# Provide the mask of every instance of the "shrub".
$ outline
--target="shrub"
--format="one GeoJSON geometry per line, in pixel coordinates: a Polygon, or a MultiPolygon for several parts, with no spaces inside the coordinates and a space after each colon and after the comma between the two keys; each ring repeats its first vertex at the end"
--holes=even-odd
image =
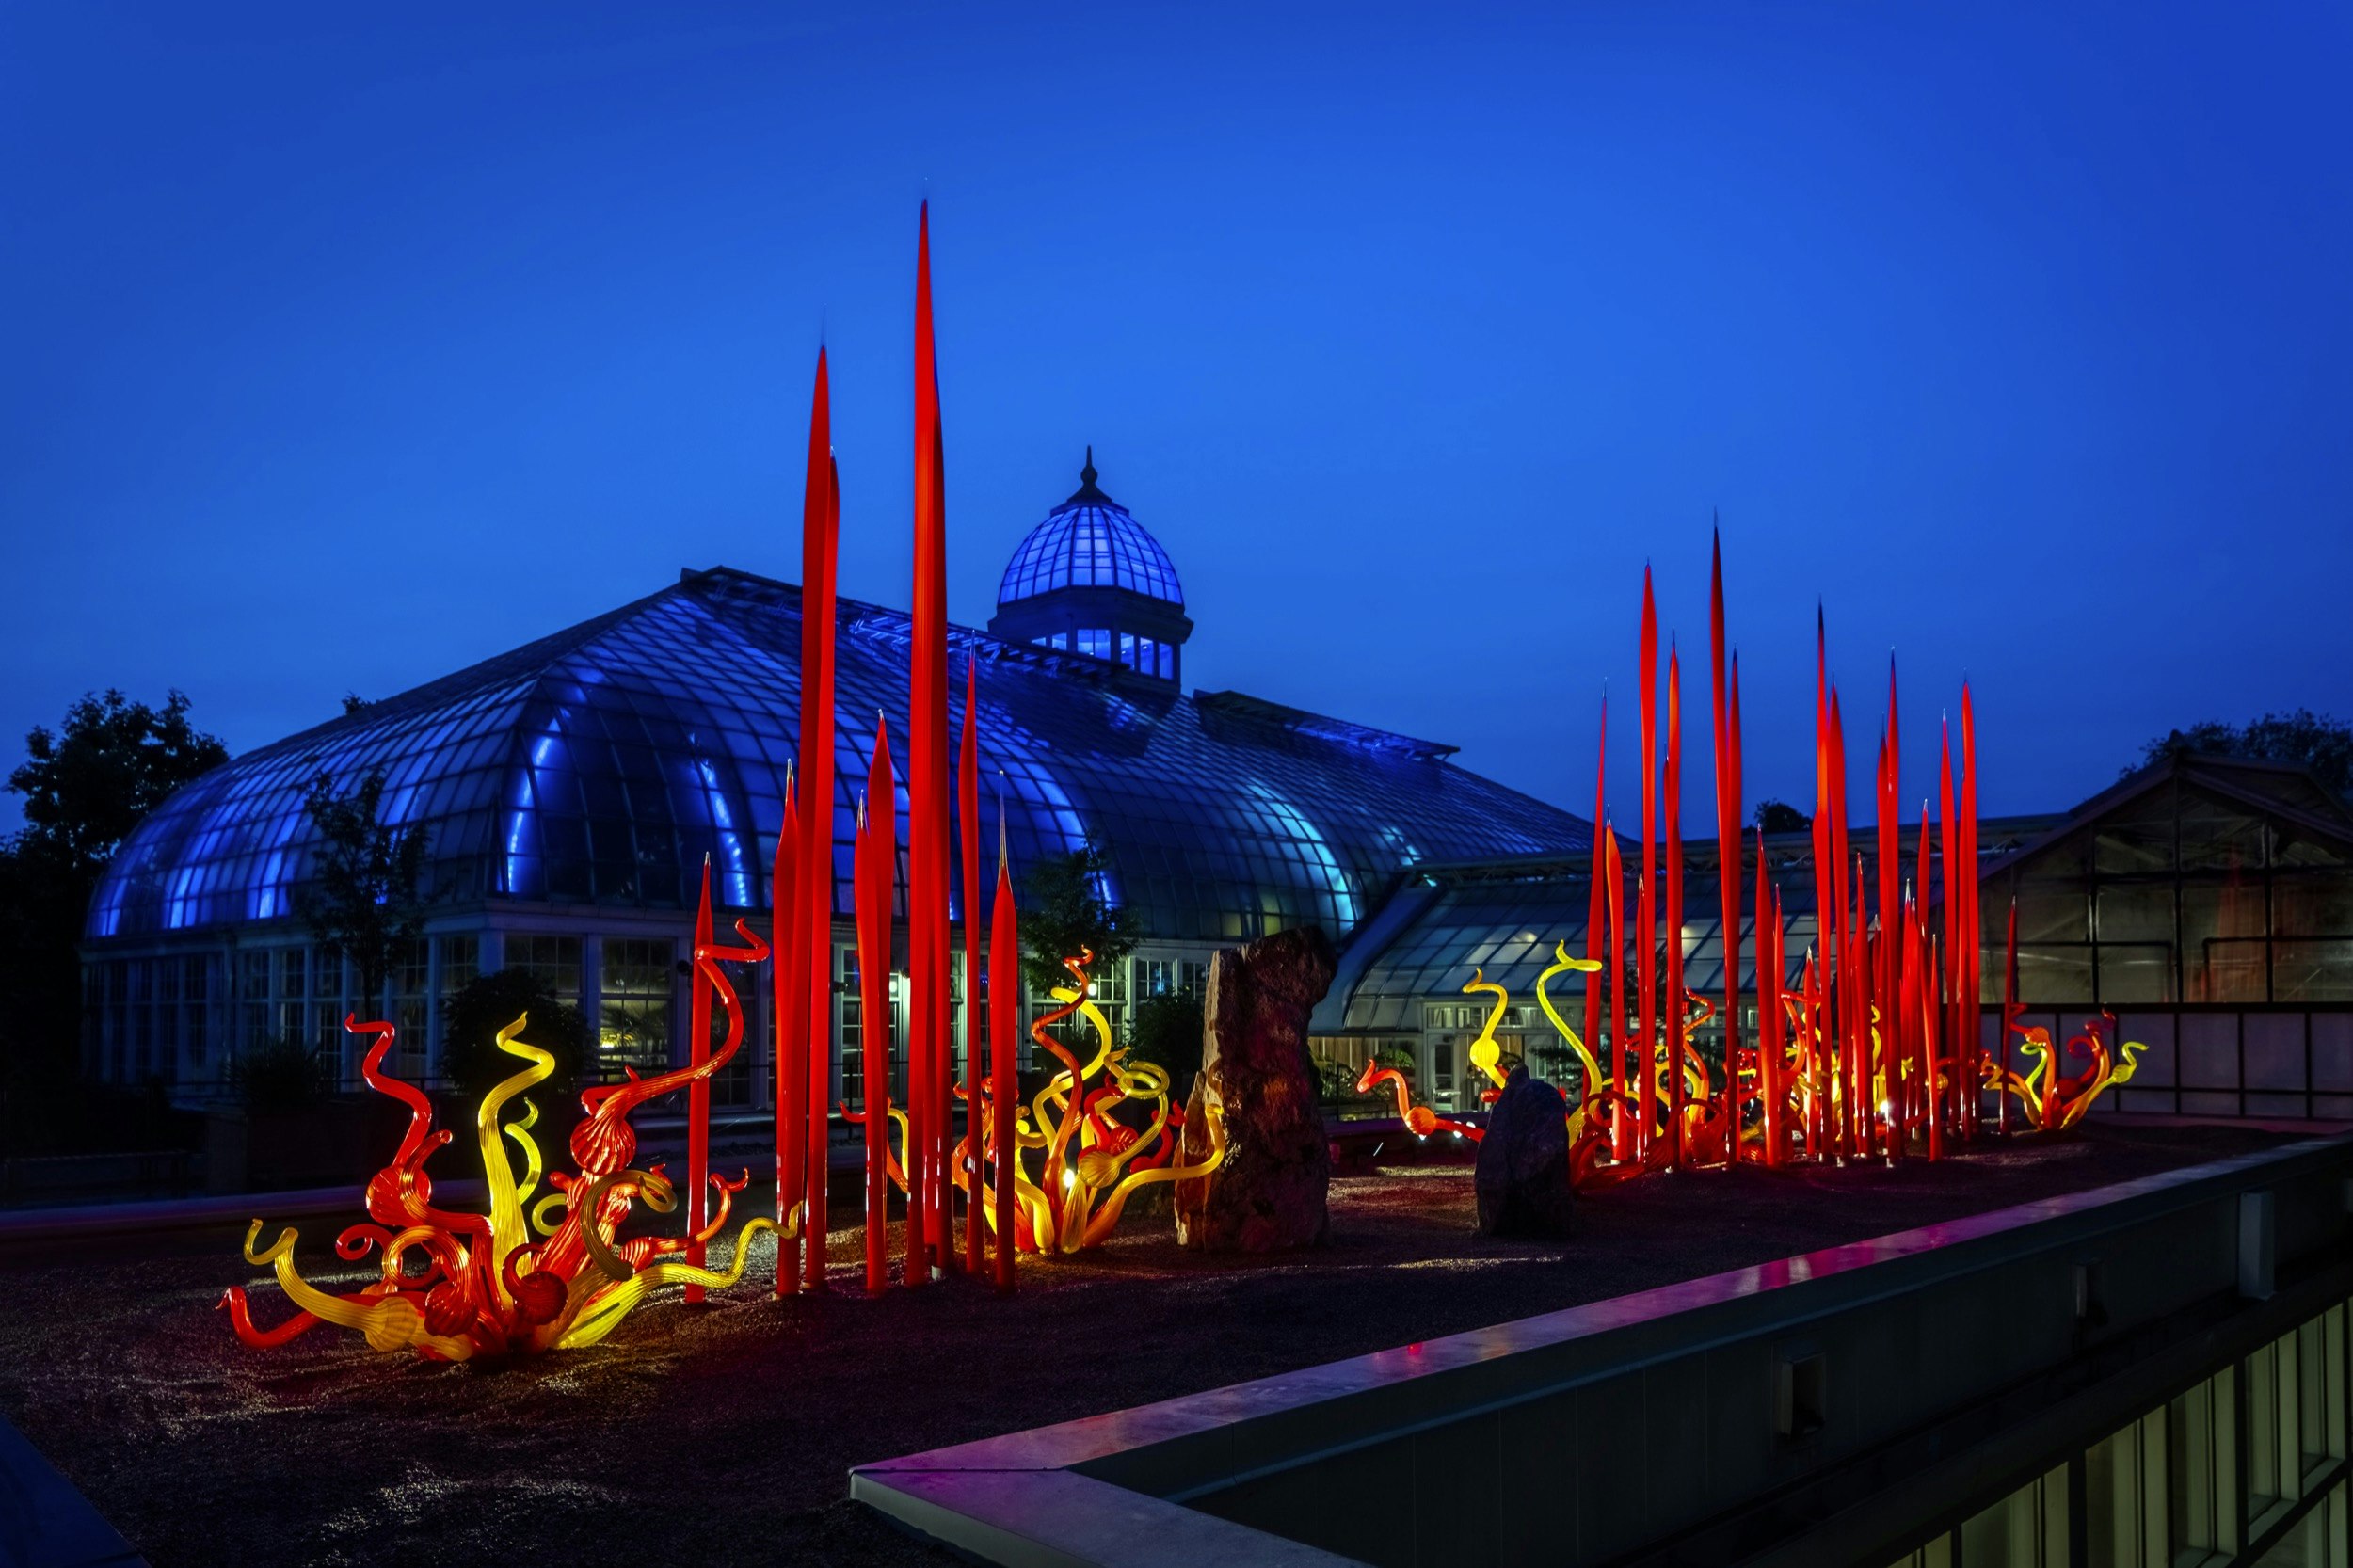
{"type": "Polygon", "coordinates": [[[241,1055],[232,1069],[232,1080],[240,1100],[248,1113],[297,1111],[315,1105],[329,1093],[333,1073],[324,1052],[292,1038],[275,1038],[241,1055]]]}
{"type": "Polygon", "coordinates": [[[522,1061],[497,1048],[496,1034],[522,1014],[529,1016],[520,1039],[554,1056],[556,1068],[537,1092],[561,1095],[574,1090],[592,1049],[591,1027],[580,1010],[567,1005],[528,971],[507,968],[478,976],[448,999],[443,1007],[443,1074],[468,1099],[475,1099],[523,1066],[522,1061]]]}
{"type": "Polygon", "coordinates": [[[1161,1066],[1170,1074],[1172,1098],[1181,1100],[1189,1092],[1191,1080],[1201,1069],[1204,1054],[1205,1012],[1201,997],[1189,991],[1147,996],[1133,1005],[1128,1026],[1128,1044],[1134,1057],[1161,1066]]]}

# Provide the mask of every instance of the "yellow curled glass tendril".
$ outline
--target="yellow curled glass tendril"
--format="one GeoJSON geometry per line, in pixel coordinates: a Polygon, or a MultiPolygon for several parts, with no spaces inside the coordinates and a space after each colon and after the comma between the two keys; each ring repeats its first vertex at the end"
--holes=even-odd
{"type": "Polygon", "coordinates": [[[1483,992],[1492,993],[1496,1000],[1482,1022],[1479,1035],[1468,1048],[1468,1059],[1500,1090],[1506,1079],[1499,1069],[1500,1048],[1495,1037],[1496,1031],[1509,1004],[1508,991],[1502,984],[1484,981],[1483,968],[1475,968],[1473,980],[1463,986],[1464,995],[1483,992]]]}

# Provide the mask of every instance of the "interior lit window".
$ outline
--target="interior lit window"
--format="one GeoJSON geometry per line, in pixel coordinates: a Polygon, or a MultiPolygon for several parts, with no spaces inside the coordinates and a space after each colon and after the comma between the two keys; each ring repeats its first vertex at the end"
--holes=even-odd
{"type": "Polygon", "coordinates": [[[675,946],[668,938],[612,937],[603,940],[600,980],[600,1052],[606,1077],[617,1077],[625,1064],[643,1071],[663,1069],[669,1064],[674,983],[675,946]]]}

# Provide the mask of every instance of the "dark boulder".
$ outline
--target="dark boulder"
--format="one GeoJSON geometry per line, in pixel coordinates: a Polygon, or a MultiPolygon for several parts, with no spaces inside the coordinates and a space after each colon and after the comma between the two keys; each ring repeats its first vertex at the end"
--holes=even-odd
{"type": "Polygon", "coordinates": [[[1478,1152],[1475,1181],[1480,1233],[1486,1236],[1562,1239],[1568,1235],[1573,1203],[1566,1123],[1567,1106],[1561,1092],[1547,1081],[1531,1077],[1523,1064],[1513,1069],[1493,1108],[1478,1152]]]}
{"type": "Polygon", "coordinates": [[[1218,1167],[1207,1176],[1176,1182],[1176,1211],[1179,1245],[1215,1252],[1273,1252],[1319,1244],[1327,1235],[1331,1155],[1307,1045],[1308,1016],[1328,989],[1337,964],[1328,937],[1313,927],[1290,930],[1213,955],[1205,1003],[1204,1061],[1187,1107],[1181,1160],[1188,1166],[1205,1161],[1210,1149],[1212,1113],[1221,1121],[1225,1151],[1218,1167]]]}

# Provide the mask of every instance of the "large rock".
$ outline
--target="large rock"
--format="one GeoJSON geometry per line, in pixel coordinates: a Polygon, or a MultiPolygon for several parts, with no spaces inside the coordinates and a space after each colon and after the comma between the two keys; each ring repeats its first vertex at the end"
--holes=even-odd
{"type": "Polygon", "coordinates": [[[1327,1235],[1331,1157],[1307,1045],[1308,1016],[1329,988],[1337,966],[1331,943],[1319,928],[1292,929],[1214,955],[1209,968],[1205,1010],[1204,1064],[1187,1105],[1182,1158],[1188,1165],[1207,1159],[1211,1111],[1221,1113],[1226,1152],[1210,1175],[1175,1184],[1178,1244],[1209,1251],[1273,1252],[1320,1244],[1327,1235]]]}
{"type": "Polygon", "coordinates": [[[1475,1182],[1480,1233],[1490,1236],[1561,1239],[1569,1233],[1573,1199],[1564,1096],[1554,1085],[1529,1075],[1524,1064],[1513,1069],[1494,1106],[1477,1157],[1475,1182]]]}

